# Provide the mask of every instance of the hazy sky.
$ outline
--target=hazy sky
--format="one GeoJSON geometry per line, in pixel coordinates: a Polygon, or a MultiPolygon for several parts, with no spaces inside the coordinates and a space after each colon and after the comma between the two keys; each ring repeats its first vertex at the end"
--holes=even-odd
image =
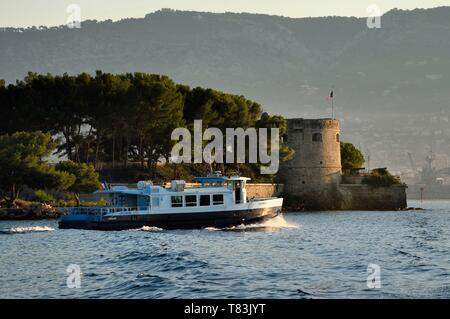
{"type": "Polygon", "coordinates": [[[0,26],[11,26],[18,27],[22,26],[43,25],[49,26],[65,24],[69,15],[66,11],[67,6],[72,3],[79,4],[81,9],[81,20],[89,19],[104,20],[108,19],[117,20],[128,17],[142,17],[146,14],[164,8],[170,8],[184,10],[222,12],[228,11],[235,12],[244,12],[261,13],[297,17],[338,15],[343,16],[367,16],[367,7],[371,4],[377,4],[383,13],[393,8],[405,9],[426,8],[450,5],[450,0],[307,0],[205,0],[0,0],[0,26]]]}

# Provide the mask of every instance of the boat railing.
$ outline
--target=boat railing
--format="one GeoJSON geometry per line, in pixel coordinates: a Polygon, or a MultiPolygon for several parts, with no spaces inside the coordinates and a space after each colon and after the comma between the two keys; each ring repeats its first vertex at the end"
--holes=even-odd
{"type": "Polygon", "coordinates": [[[101,212],[101,207],[99,206],[90,206],[82,207],[84,206],[81,206],[77,207],[73,207],[69,209],[69,213],[73,215],[99,215],[101,212]]]}
{"type": "Polygon", "coordinates": [[[126,213],[131,211],[135,211],[142,210],[142,208],[138,207],[127,207],[105,206],[89,206],[83,207],[79,206],[81,207],[74,207],[70,209],[70,213],[74,215],[103,215],[113,213],[126,213]]]}

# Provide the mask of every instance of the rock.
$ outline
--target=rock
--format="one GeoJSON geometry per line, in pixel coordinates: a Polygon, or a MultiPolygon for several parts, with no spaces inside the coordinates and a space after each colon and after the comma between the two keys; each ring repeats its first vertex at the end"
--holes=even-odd
{"type": "Polygon", "coordinates": [[[0,209],[0,220],[5,218],[8,214],[7,210],[5,209],[0,209]]]}
{"type": "Polygon", "coordinates": [[[29,206],[18,208],[6,208],[0,210],[0,220],[16,220],[37,219],[51,219],[58,218],[61,214],[56,209],[49,205],[43,204],[34,204],[29,206]]]}

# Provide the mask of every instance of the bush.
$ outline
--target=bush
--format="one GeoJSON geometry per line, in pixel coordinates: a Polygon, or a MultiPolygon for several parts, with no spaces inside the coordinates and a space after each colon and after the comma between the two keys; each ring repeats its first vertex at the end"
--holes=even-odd
{"type": "Polygon", "coordinates": [[[20,208],[29,206],[33,204],[31,201],[26,200],[19,198],[17,199],[16,199],[14,203],[15,205],[16,206],[20,208]]]}
{"type": "Polygon", "coordinates": [[[55,202],[56,204],[56,200],[53,196],[42,190],[36,190],[34,193],[33,200],[38,202],[53,205],[55,202]]]}
{"type": "Polygon", "coordinates": [[[359,168],[363,165],[365,161],[364,157],[360,151],[351,143],[341,142],[340,147],[341,157],[342,167],[345,169],[355,168],[359,168]]]}
{"type": "Polygon", "coordinates": [[[81,206],[106,206],[108,203],[103,197],[96,201],[81,201],[81,206]]]}
{"type": "MultiPolygon", "coordinates": [[[[78,202],[74,199],[69,199],[65,200],[59,199],[61,200],[57,200],[53,206],[60,207],[76,207],[78,202]]],[[[101,198],[97,201],[82,201],[80,202],[80,206],[105,206],[109,203],[103,198],[101,198]]]]}
{"type": "Polygon", "coordinates": [[[368,185],[372,187],[387,187],[400,184],[400,180],[396,177],[389,173],[387,169],[385,168],[381,168],[377,169],[374,169],[369,176],[364,177],[362,183],[368,185]]]}

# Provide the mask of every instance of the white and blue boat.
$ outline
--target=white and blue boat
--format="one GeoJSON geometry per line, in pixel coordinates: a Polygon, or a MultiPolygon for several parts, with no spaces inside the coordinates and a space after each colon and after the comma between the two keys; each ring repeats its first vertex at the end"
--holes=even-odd
{"type": "Polygon", "coordinates": [[[110,189],[97,191],[97,192],[108,196],[108,206],[84,207],[74,207],[69,210],[69,214],[63,216],[59,222],[59,228],[65,229],[69,228],[103,230],[120,230],[141,228],[145,226],[167,229],[188,229],[210,227],[222,228],[246,224],[260,223],[281,214],[283,198],[255,198],[248,200],[246,192],[246,183],[250,178],[235,176],[228,177],[217,174],[194,178],[199,186],[187,188],[184,180],[173,180],[169,189],[146,181],[137,182],[137,188],[131,188],[124,186],[115,186],[110,189]]]}

